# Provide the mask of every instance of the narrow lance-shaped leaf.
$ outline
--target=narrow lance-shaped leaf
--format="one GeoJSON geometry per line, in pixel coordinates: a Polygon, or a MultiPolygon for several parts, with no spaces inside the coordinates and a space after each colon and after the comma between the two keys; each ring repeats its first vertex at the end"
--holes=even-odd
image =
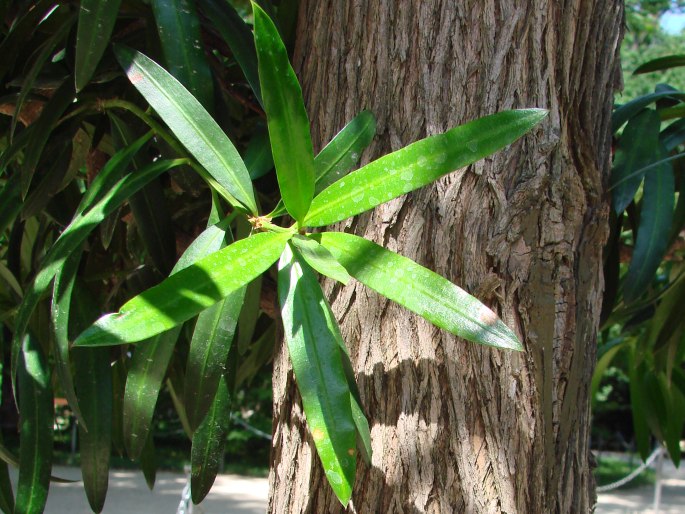
{"type": "Polygon", "coordinates": [[[291,237],[291,233],[259,233],[229,246],[202,259],[189,267],[171,276],[160,284],[135,297],[122,306],[118,313],[104,316],[77,338],[75,345],[91,346],[103,344],[108,345],[139,341],[169,329],[191,318],[241,287],[269,268],[278,258],[287,240],[291,237]]]}
{"type": "MultiPolygon", "coordinates": [[[[140,457],[150,436],[155,406],[182,326],[178,325],[137,345],[134,352],[126,382],[123,409],[123,439],[129,457],[136,459],[140,457]]],[[[227,222],[210,226],[191,243],[174,267],[171,273],[172,276],[220,248],[225,237],[227,222]]],[[[214,210],[209,218],[214,218],[214,210]]]]}
{"type": "Polygon", "coordinates": [[[468,165],[505,147],[529,131],[546,116],[547,111],[536,109],[505,111],[478,119],[452,129],[442,134],[426,138],[368,164],[337,181],[316,196],[304,221],[305,226],[322,226],[331,224],[361,213],[381,204],[426,185],[446,174],[468,165]]]}
{"type": "MultiPolygon", "coordinates": [[[[374,116],[368,111],[362,111],[339,132],[334,137],[319,153],[314,160],[316,182],[315,187],[315,195],[347,174],[358,162],[364,149],[369,145],[375,134],[376,124],[374,116]]],[[[285,214],[285,208],[281,200],[269,216],[274,218],[285,214]]]]}
{"type": "Polygon", "coordinates": [[[167,67],[173,76],[206,108],[211,111],[213,100],[213,83],[212,76],[201,41],[200,24],[193,1],[185,0],[152,0],[151,3],[167,67]]]}
{"type": "Polygon", "coordinates": [[[326,316],[326,306],[322,291],[315,275],[303,260],[296,256],[288,244],[279,262],[278,281],[278,292],[287,344],[309,429],[329,483],[341,503],[346,506],[350,499],[355,477],[356,457],[356,429],[350,403],[350,391],[342,365],[338,343],[326,316]]]}
{"type": "Polygon", "coordinates": [[[217,389],[209,410],[202,423],[195,432],[192,439],[191,458],[191,489],[192,501],[196,504],[201,502],[209,492],[221,467],[224,456],[224,449],[227,435],[231,425],[231,395],[226,376],[222,375],[217,385],[217,389]]]}
{"type": "Polygon", "coordinates": [[[646,109],[630,120],[626,126],[619,142],[611,175],[612,193],[612,200],[614,211],[621,214],[632,201],[634,196],[642,182],[645,172],[635,173],[659,159],[660,153],[658,137],[660,122],[658,115],[654,110],[646,109]]]}
{"type": "MultiPolygon", "coordinates": [[[[112,449],[113,417],[113,369],[108,348],[79,348],[73,350],[74,378],[75,385],[84,418],[87,422],[88,430],[85,430],[85,425],[79,423],[79,446],[83,484],[90,507],[95,512],[102,512],[108,488],[109,468],[112,449]]],[[[73,300],[71,331],[77,333],[95,319],[98,313],[97,304],[92,299],[88,292],[77,284],[73,300]]]]}
{"type": "MultiPolygon", "coordinates": [[[[236,326],[245,294],[245,287],[241,287],[220,301],[199,314],[193,333],[188,354],[185,377],[184,400],[185,409],[191,431],[195,431],[199,426],[212,405],[217,389],[220,377],[224,374],[227,358],[232,344],[236,326]]],[[[223,237],[211,251],[216,251],[225,245],[223,237]]]]}
{"type": "Polygon", "coordinates": [[[47,498],[52,464],[53,447],[53,398],[47,361],[39,344],[33,335],[27,334],[23,342],[17,375],[19,388],[20,435],[19,471],[15,511],[27,514],[38,514],[43,512],[47,498]]]}
{"type": "Polygon", "coordinates": [[[252,31],[242,18],[235,10],[231,3],[224,0],[199,0],[198,5],[206,14],[230,48],[236,61],[242,70],[258,102],[262,105],[261,92],[257,67],[257,58],[252,31]]]}
{"type": "Polygon", "coordinates": [[[279,186],[286,209],[298,221],[302,221],[308,210],[314,194],[314,159],[308,119],[299,83],[288,59],[287,52],[274,24],[268,16],[257,4],[253,3],[255,43],[259,64],[259,71],[264,107],[266,113],[273,158],[276,169],[279,186]]]}
{"type": "Polygon", "coordinates": [[[372,289],[409,309],[439,327],[471,341],[504,349],[521,350],[522,346],[515,334],[504,324],[492,310],[451,282],[407,258],[397,254],[363,238],[344,233],[327,232],[314,235],[348,271],[350,275],[372,289]]]}
{"type": "Polygon", "coordinates": [[[257,215],[257,209],[249,174],[237,151],[227,136],[197,100],[172,76],[148,57],[131,49],[117,45],[115,52],[120,63],[125,70],[131,82],[145,98],[170,128],[179,140],[204,168],[214,181],[232,196],[227,200],[241,203],[250,213],[257,215]]]}
{"type": "Polygon", "coordinates": [[[629,303],[635,300],[648,288],[661,261],[666,251],[672,222],[675,191],[673,170],[670,163],[665,163],[646,175],[645,179],[641,204],[640,219],[635,245],[630,265],[624,283],[624,299],[629,303]]]}
{"type": "Polygon", "coordinates": [[[124,201],[156,176],[186,161],[177,160],[173,161],[158,161],[150,165],[133,175],[128,175],[112,186],[100,200],[85,214],[77,215],[52,246],[44,259],[40,269],[26,293],[15,319],[15,325],[14,338],[12,344],[12,369],[15,370],[22,338],[26,331],[31,316],[42,295],[47,291],[55,275],[72,252],[80,246],[96,226],[100,223],[124,201]]]}
{"type": "MultiPolygon", "coordinates": [[[[14,496],[7,463],[3,459],[0,463],[0,511],[7,513],[14,512],[14,496]]],[[[3,448],[3,442],[1,432],[0,435],[0,449],[3,448]]]]}
{"type": "Polygon", "coordinates": [[[152,433],[150,432],[140,457],[140,465],[147,485],[150,491],[153,490],[156,479],[157,465],[156,450],[152,433]]]}
{"type": "Polygon", "coordinates": [[[635,75],[669,69],[676,67],[685,66],[685,55],[669,55],[663,57],[651,60],[639,66],[633,73],[635,75]]]}
{"type": "Polygon", "coordinates": [[[61,388],[71,408],[79,422],[79,426],[83,426],[87,431],[87,422],[82,415],[74,388],[71,370],[71,362],[69,354],[69,325],[72,296],[76,276],[81,259],[81,251],[78,250],[71,254],[55,277],[51,309],[55,348],[53,352],[57,374],[59,378],[61,388]]]}
{"type": "Polygon", "coordinates": [[[681,92],[665,91],[644,95],[616,108],[612,114],[612,132],[617,132],[626,122],[637,114],[643,109],[652,103],[665,98],[671,98],[685,100],[685,93],[681,92]]]}
{"type": "Polygon", "coordinates": [[[295,235],[291,241],[297,249],[299,253],[310,266],[321,274],[334,279],[346,285],[351,278],[348,273],[342,265],[336,261],[329,251],[315,240],[301,235],[295,235]]]}
{"type": "Polygon", "coordinates": [[[76,91],[80,91],[87,85],[94,73],[106,49],[116,22],[121,0],[81,0],[79,12],[75,54],[75,70],[74,74],[76,91]]]}

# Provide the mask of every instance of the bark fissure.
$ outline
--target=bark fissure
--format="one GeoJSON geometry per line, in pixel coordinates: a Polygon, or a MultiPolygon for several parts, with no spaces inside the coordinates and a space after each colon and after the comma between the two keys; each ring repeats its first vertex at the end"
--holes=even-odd
{"type": "MultiPolygon", "coordinates": [[[[521,142],[464,170],[456,171],[434,184],[336,227],[370,238],[434,270],[477,295],[523,337],[524,353],[503,352],[465,342],[441,331],[356,283],[335,290],[332,306],[342,325],[371,429],[374,454],[371,467],[360,463],[350,512],[368,513],[533,512],[588,512],[594,500],[589,451],[589,385],[594,359],[602,289],[601,248],[607,235],[607,185],[610,115],[622,21],[622,4],[619,0],[547,2],[540,0],[406,0],[398,3],[387,0],[302,0],[295,59],[313,126],[314,146],[319,148],[362,108],[370,109],[377,117],[378,136],[363,156],[363,162],[465,121],[503,109],[535,106],[550,109],[549,118],[521,142]]],[[[274,363],[275,424],[270,513],[342,512],[325,480],[304,421],[285,350],[281,347],[274,363]]]]}

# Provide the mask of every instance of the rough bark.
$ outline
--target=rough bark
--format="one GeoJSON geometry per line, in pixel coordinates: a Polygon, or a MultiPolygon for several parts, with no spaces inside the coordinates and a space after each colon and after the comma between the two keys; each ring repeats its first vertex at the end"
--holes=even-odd
{"type": "MultiPolygon", "coordinates": [[[[624,8],[619,0],[348,0],[302,0],[295,57],[313,127],[313,138],[319,148],[362,108],[370,109],[378,118],[378,137],[365,156],[366,160],[471,119],[505,109],[536,106],[550,109],[548,120],[518,144],[415,193],[396,200],[339,227],[370,238],[444,275],[490,305],[522,338],[526,350],[520,354],[495,350],[458,340],[358,284],[327,288],[348,345],[372,430],[373,465],[359,464],[350,512],[369,513],[587,513],[595,500],[589,449],[589,386],[595,358],[596,336],[602,293],[601,250],[607,236],[610,116],[624,8]]],[[[274,445],[272,457],[270,512],[279,514],[343,512],[325,480],[305,422],[284,346],[276,357],[274,375],[274,445]]]]}

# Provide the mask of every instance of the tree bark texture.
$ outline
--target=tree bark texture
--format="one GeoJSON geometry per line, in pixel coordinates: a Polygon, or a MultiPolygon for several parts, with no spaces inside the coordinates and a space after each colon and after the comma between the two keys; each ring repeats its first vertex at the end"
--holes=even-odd
{"type": "Polygon", "coordinates": [[[372,431],[373,457],[370,467],[360,461],[351,506],[343,510],[328,487],[307,428],[284,345],[277,351],[274,373],[274,439],[272,457],[270,512],[277,514],[346,512],[369,513],[589,513],[595,500],[589,448],[590,388],[603,287],[602,250],[607,234],[611,104],[619,78],[618,57],[623,21],[623,2],[616,0],[302,0],[295,60],[313,127],[314,146],[320,148],[361,109],[370,109],[378,119],[378,136],[363,158],[367,160],[477,117],[511,108],[542,107],[550,110],[548,118],[528,136],[498,154],[449,175],[433,185],[393,201],[338,227],[375,241],[442,274],[492,307],[523,340],[525,352],[506,352],[470,343],[451,336],[357,283],[344,287],[325,285],[348,345],[372,431]]]}

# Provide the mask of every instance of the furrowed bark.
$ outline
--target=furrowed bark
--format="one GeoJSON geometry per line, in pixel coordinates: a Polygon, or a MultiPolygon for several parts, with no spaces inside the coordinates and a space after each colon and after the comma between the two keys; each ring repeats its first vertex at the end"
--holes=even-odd
{"type": "MultiPolygon", "coordinates": [[[[589,448],[590,388],[603,286],[601,250],[607,235],[611,105],[619,79],[618,54],[622,33],[623,3],[617,0],[551,2],[539,0],[422,0],[394,2],[387,0],[302,0],[295,60],[313,127],[313,143],[319,149],[362,108],[370,109],[378,118],[378,136],[364,156],[365,162],[416,140],[483,115],[510,108],[541,107],[551,110],[543,124],[510,148],[425,188],[336,227],[367,237],[442,274],[492,307],[521,337],[526,351],[515,353],[490,349],[454,338],[357,283],[343,288],[327,283],[327,291],[349,347],[372,432],[373,465],[360,464],[350,512],[367,513],[570,513],[589,512],[595,500],[589,448]]],[[[270,513],[344,512],[326,482],[306,425],[284,345],[274,361],[274,445],[272,457],[270,513]]]]}

